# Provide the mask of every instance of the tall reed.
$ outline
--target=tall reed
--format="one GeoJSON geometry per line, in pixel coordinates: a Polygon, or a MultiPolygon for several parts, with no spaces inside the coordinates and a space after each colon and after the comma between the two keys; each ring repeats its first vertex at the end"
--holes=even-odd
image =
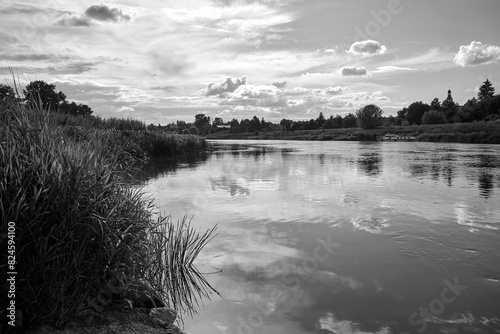
{"type": "MultiPolygon", "coordinates": [[[[175,309],[194,311],[193,296],[208,296],[210,291],[214,291],[194,267],[192,261],[213,235],[213,229],[199,236],[184,220],[177,225],[166,218],[153,219],[154,206],[139,189],[129,186],[124,180],[127,165],[123,163],[123,152],[118,148],[110,155],[110,145],[101,136],[90,136],[81,141],[68,140],[64,127],[49,126],[50,113],[40,108],[28,108],[19,102],[0,103],[0,205],[1,231],[6,231],[8,222],[16,223],[17,267],[18,274],[16,302],[28,327],[47,323],[62,326],[70,319],[107,306],[102,297],[118,286],[126,290],[128,282],[138,279],[150,280],[158,288],[168,288],[162,292],[175,309]]],[[[5,270],[5,263],[0,263],[0,269],[5,270]]]]}

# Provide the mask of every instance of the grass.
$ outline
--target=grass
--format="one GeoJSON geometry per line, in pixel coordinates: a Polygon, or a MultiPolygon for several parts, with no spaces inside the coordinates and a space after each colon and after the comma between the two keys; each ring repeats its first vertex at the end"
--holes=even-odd
{"type": "Polygon", "coordinates": [[[88,141],[96,136],[98,140],[107,146],[111,152],[121,152],[129,155],[134,159],[145,160],[151,158],[166,157],[170,157],[193,154],[203,152],[206,148],[206,141],[201,137],[189,134],[184,135],[180,134],[170,134],[162,131],[148,130],[145,124],[136,120],[111,118],[104,120],[94,117],[85,117],[59,114],[55,113],[50,115],[49,120],[50,125],[61,129],[63,136],[69,140],[74,141],[88,141]]]}
{"type": "MultiPolygon", "coordinates": [[[[25,327],[34,327],[44,324],[63,326],[72,318],[100,312],[111,300],[102,297],[118,292],[123,294],[130,282],[138,279],[150,282],[176,310],[194,312],[197,300],[215,291],[193,265],[193,260],[214,234],[215,228],[200,234],[184,219],[177,223],[168,217],[155,217],[153,203],[137,188],[131,187],[125,177],[137,155],[131,148],[137,144],[139,149],[151,144],[147,152],[153,156],[165,152],[178,152],[180,144],[186,147],[192,145],[192,138],[176,138],[148,133],[143,130],[95,130],[53,124],[50,113],[40,108],[31,109],[17,103],[1,102],[0,107],[0,213],[3,234],[7,229],[7,222],[16,222],[16,253],[17,265],[16,308],[22,312],[25,327]],[[150,138],[157,138],[160,143],[147,143],[150,138]],[[170,146],[163,146],[166,139],[170,146]]],[[[7,270],[5,261],[0,266],[3,272],[7,270]]],[[[5,308],[0,316],[5,317],[5,308]]]]}
{"type": "Polygon", "coordinates": [[[372,141],[376,140],[377,136],[382,136],[386,133],[391,133],[408,136],[414,136],[420,141],[445,142],[489,144],[500,144],[500,121],[490,121],[488,122],[458,123],[449,124],[400,126],[383,127],[375,130],[363,130],[358,128],[332,129],[304,130],[280,132],[280,131],[255,134],[256,133],[240,133],[218,132],[207,136],[208,139],[248,139],[271,140],[314,140],[365,141],[372,141]]]}
{"type": "Polygon", "coordinates": [[[180,310],[191,314],[199,305],[200,297],[209,297],[208,292],[212,291],[218,293],[212,289],[210,285],[194,265],[194,261],[205,245],[213,239],[216,226],[199,235],[191,226],[191,222],[186,215],[178,224],[173,224],[170,215],[162,220],[161,224],[158,224],[156,228],[151,230],[150,240],[153,251],[157,256],[150,258],[150,262],[145,267],[146,271],[145,276],[150,277],[150,283],[154,286],[162,287],[163,297],[172,304],[180,306],[180,310]]]}

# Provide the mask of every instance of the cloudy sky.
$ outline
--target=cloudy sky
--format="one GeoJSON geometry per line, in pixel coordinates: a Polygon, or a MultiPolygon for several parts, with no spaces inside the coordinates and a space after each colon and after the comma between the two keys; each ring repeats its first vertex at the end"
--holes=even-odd
{"type": "Polygon", "coordinates": [[[148,123],[165,124],[177,120],[193,121],[195,114],[202,112],[212,117],[221,117],[226,121],[256,116],[275,121],[285,118],[298,119],[316,118],[321,110],[326,116],[353,112],[367,104],[374,103],[382,107],[385,115],[395,115],[397,111],[415,101],[429,102],[436,97],[443,101],[450,87],[456,102],[462,104],[475,95],[477,87],[488,78],[500,92],[500,0],[164,0],[117,0],[104,2],[63,0],[23,1],[2,0],[0,4],[0,81],[11,84],[10,67],[23,81],[42,80],[55,84],[72,101],[88,104],[96,114],[105,117],[135,117],[148,123]]]}

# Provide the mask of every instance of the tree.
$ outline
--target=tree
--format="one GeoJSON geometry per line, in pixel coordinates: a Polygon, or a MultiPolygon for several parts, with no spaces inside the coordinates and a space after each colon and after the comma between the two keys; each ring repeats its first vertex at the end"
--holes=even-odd
{"type": "Polygon", "coordinates": [[[229,123],[229,124],[231,127],[231,132],[234,133],[238,133],[240,131],[239,127],[239,123],[237,119],[235,118],[233,118],[229,123]]]}
{"type": "Polygon", "coordinates": [[[245,133],[249,132],[250,122],[250,120],[249,119],[245,119],[241,121],[239,127],[241,133],[245,133]]]}
{"type": "Polygon", "coordinates": [[[434,98],[431,102],[430,106],[430,110],[442,111],[441,110],[441,104],[438,98],[434,98]]]}
{"type": "Polygon", "coordinates": [[[454,121],[454,117],[458,110],[458,106],[455,102],[448,100],[444,100],[442,103],[442,109],[445,119],[448,123],[452,123],[454,121]]]}
{"type": "Polygon", "coordinates": [[[420,101],[419,102],[415,102],[410,105],[407,110],[406,120],[411,124],[415,124],[420,125],[422,122],[422,118],[425,112],[429,111],[431,107],[427,104],[420,101]]]}
{"type": "Polygon", "coordinates": [[[338,115],[334,116],[336,117],[331,116],[327,119],[324,125],[324,128],[329,129],[338,128],[342,128],[343,119],[342,116],[338,115]]]}
{"type": "Polygon", "coordinates": [[[351,113],[347,114],[349,115],[344,116],[342,123],[342,127],[345,128],[352,128],[357,126],[357,119],[355,115],[351,113]]]}
{"type": "Polygon", "coordinates": [[[92,109],[88,106],[84,104],[78,104],[78,105],[74,102],[71,103],[63,102],[59,107],[58,111],[67,114],[69,114],[77,116],[89,116],[93,113],[92,109]]]}
{"type": "Polygon", "coordinates": [[[0,102],[3,101],[14,101],[16,98],[16,94],[13,88],[7,85],[0,84],[0,102]]]}
{"type": "Polygon", "coordinates": [[[210,121],[211,121],[210,117],[209,117],[202,113],[195,115],[195,119],[194,126],[195,126],[200,130],[206,125],[210,125],[210,121]]]}
{"type": "Polygon", "coordinates": [[[326,120],[322,112],[321,111],[318,117],[315,122],[316,122],[316,128],[320,128],[323,127],[326,121],[326,120]]]}
{"type": "Polygon", "coordinates": [[[486,113],[487,115],[496,114],[500,114],[500,95],[496,95],[489,99],[486,107],[486,113]]]}
{"type": "Polygon", "coordinates": [[[474,97],[473,97],[467,101],[464,106],[469,106],[474,107],[478,102],[476,98],[474,97]]]}
{"type": "Polygon", "coordinates": [[[374,129],[378,127],[382,124],[382,118],[383,110],[376,105],[370,104],[360,109],[356,112],[357,122],[359,127],[365,129],[374,129]]]}
{"type": "Polygon", "coordinates": [[[189,133],[194,135],[198,135],[199,133],[199,131],[197,127],[193,125],[189,128],[189,133]]]}
{"type": "Polygon", "coordinates": [[[405,107],[404,108],[398,111],[397,114],[397,124],[400,125],[404,124],[404,123],[407,119],[408,109],[409,108],[405,107]]]}
{"type": "Polygon", "coordinates": [[[294,121],[292,120],[286,119],[282,119],[279,124],[285,128],[285,131],[289,131],[291,130],[294,123],[294,121]]]}
{"type": "Polygon", "coordinates": [[[397,120],[394,116],[390,115],[384,119],[383,125],[386,126],[392,126],[397,125],[397,120]]]}
{"type": "Polygon", "coordinates": [[[336,116],[332,118],[333,127],[336,128],[342,128],[343,120],[343,119],[340,115],[336,115],[336,116]]]}
{"type": "Polygon", "coordinates": [[[261,129],[261,123],[259,119],[258,119],[255,115],[249,123],[248,131],[250,132],[254,132],[257,131],[261,129]]]}
{"type": "Polygon", "coordinates": [[[179,129],[179,131],[183,132],[185,129],[189,129],[189,127],[186,122],[181,120],[177,120],[176,122],[177,126],[179,129]]]}
{"type": "Polygon", "coordinates": [[[213,125],[223,125],[223,119],[218,117],[215,117],[214,122],[213,120],[213,125]]]}
{"type": "Polygon", "coordinates": [[[62,103],[66,102],[66,96],[64,93],[55,91],[56,87],[54,84],[49,84],[43,81],[31,81],[26,87],[23,91],[25,98],[29,105],[33,107],[38,106],[41,102],[41,107],[45,110],[50,110],[57,111],[62,103]]]}
{"type": "Polygon", "coordinates": [[[478,94],[478,100],[481,101],[485,99],[493,96],[495,92],[495,90],[490,81],[488,79],[480,86],[478,94]]]}
{"type": "Polygon", "coordinates": [[[445,122],[444,116],[443,113],[437,110],[432,109],[430,110],[425,112],[422,117],[422,124],[426,125],[427,124],[444,124],[445,122]]]}

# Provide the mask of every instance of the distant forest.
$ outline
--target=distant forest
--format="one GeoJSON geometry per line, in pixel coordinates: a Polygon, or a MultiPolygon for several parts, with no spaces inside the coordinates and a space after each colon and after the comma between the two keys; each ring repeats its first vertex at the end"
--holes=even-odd
{"type": "Polygon", "coordinates": [[[325,129],[348,128],[375,129],[380,127],[399,126],[444,124],[449,123],[463,123],[496,120],[500,119],[500,95],[495,95],[495,90],[490,81],[486,80],[480,87],[477,96],[470,99],[462,106],[453,101],[450,90],[447,98],[441,102],[437,97],[428,104],[421,101],[412,103],[397,112],[397,116],[383,116],[383,111],[379,106],[372,104],[364,106],[355,113],[350,113],[344,116],[337,115],[326,118],[321,111],[316,119],[296,121],[289,119],[282,119],[279,124],[268,122],[255,116],[251,119],[244,119],[240,120],[234,119],[226,123],[222,118],[217,117],[213,119],[202,113],[196,115],[194,123],[180,121],[166,125],[167,130],[180,133],[189,133],[205,135],[211,133],[223,131],[234,133],[248,133],[278,131],[291,131],[325,129]]]}

